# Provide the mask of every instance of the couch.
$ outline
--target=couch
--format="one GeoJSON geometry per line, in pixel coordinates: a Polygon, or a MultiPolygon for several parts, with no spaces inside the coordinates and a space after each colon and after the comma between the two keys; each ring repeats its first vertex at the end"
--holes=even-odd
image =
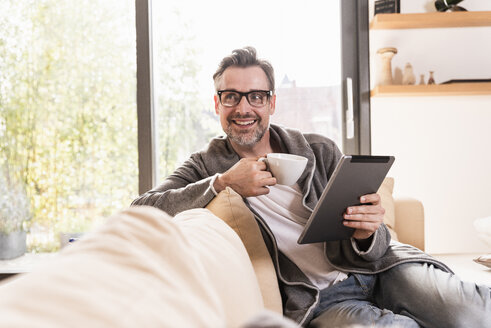
{"type": "MultiPolygon", "coordinates": [[[[162,211],[148,207],[133,207],[114,215],[101,227],[68,246],[58,255],[32,272],[2,281],[0,285],[0,316],[4,327],[59,327],[72,326],[113,327],[296,327],[295,323],[282,317],[282,305],[274,268],[256,222],[239,195],[229,188],[222,192],[204,209],[194,209],[183,212],[172,218],[162,211]]],[[[386,180],[379,191],[386,211],[385,221],[392,231],[393,237],[424,249],[423,224],[423,209],[420,202],[413,200],[392,200],[393,179],[386,180]]]]}
{"type": "MultiPolygon", "coordinates": [[[[220,218],[235,231],[240,238],[247,251],[256,275],[263,299],[265,308],[281,314],[281,298],[272,261],[262,239],[261,234],[252,213],[243,202],[241,196],[228,187],[218,195],[207,207],[211,212],[220,218]]],[[[424,211],[422,203],[415,199],[409,198],[393,199],[394,179],[391,177],[387,177],[377,192],[380,196],[382,204],[385,210],[384,222],[387,226],[394,241],[410,244],[424,251],[424,211]]]]}

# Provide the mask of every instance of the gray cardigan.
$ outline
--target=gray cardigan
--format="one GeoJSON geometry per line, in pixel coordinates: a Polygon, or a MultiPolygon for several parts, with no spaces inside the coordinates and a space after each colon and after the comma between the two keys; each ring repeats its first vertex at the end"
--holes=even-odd
{"type": "MultiPolygon", "coordinates": [[[[195,153],[159,186],[145,193],[135,200],[131,205],[149,205],[162,209],[172,216],[187,209],[205,207],[215,196],[212,184],[217,175],[226,171],[240,160],[226,137],[213,138],[205,150],[195,153]]],[[[361,252],[351,240],[325,242],[326,259],[335,269],[346,272],[370,274],[379,273],[401,263],[414,262],[428,262],[446,271],[451,271],[448,267],[414,247],[408,245],[392,242],[386,226],[382,224],[373,236],[368,250],[361,252]]],[[[307,168],[297,182],[302,190],[304,206],[312,211],[320,197],[342,154],[332,140],[317,134],[304,134],[297,130],[286,128],[271,124],[270,129],[271,141],[279,145],[282,152],[300,155],[308,158],[307,168]]],[[[275,266],[282,295],[284,314],[302,325],[312,319],[312,311],[319,300],[319,290],[314,286],[297,266],[278,250],[274,236],[265,221],[246,203],[254,213],[275,266]]]]}

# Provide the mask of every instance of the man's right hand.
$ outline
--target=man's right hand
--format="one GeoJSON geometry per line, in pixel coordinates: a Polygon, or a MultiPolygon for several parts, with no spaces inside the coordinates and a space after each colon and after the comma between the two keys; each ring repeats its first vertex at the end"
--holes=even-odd
{"type": "Polygon", "coordinates": [[[223,190],[228,186],[238,193],[243,197],[247,197],[263,195],[269,193],[267,186],[276,185],[276,178],[272,177],[271,173],[266,170],[266,163],[257,160],[261,157],[256,158],[243,158],[227,171],[219,175],[213,186],[218,193],[223,190]]]}

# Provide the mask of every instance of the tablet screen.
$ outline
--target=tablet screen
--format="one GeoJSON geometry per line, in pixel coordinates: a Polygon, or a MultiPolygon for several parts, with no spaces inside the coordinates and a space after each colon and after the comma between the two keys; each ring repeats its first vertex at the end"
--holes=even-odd
{"type": "Polygon", "coordinates": [[[331,177],[305,227],[298,241],[301,244],[330,241],[348,239],[352,236],[354,229],[343,225],[343,215],[348,207],[360,204],[359,199],[362,196],[367,194],[376,193],[383,181],[395,159],[393,156],[366,156],[344,155],[338,163],[331,177]]]}

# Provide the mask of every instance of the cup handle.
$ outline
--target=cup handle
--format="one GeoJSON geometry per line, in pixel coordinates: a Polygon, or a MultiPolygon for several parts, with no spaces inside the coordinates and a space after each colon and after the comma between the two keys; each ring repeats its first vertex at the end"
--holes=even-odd
{"type": "Polygon", "coordinates": [[[258,162],[264,162],[266,165],[266,170],[271,172],[270,170],[268,161],[266,157],[262,157],[258,159],[258,162]]]}

